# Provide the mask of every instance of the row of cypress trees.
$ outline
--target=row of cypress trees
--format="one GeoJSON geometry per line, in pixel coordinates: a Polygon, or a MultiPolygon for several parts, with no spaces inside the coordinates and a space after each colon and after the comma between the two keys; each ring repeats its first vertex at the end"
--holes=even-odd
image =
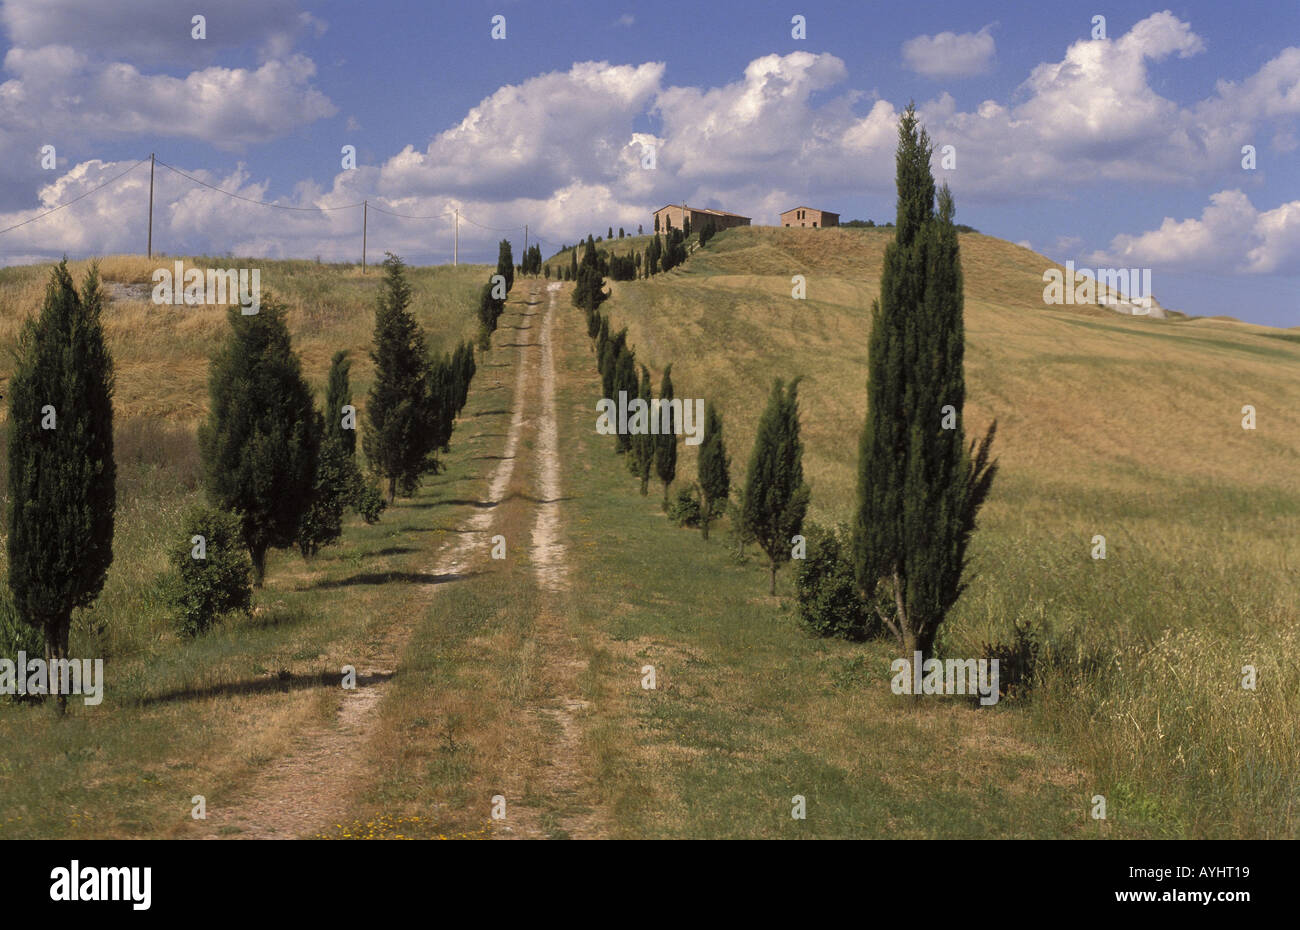
{"type": "Polygon", "coordinates": [[[399,494],[409,497],[419,486],[422,476],[443,470],[437,453],[448,449],[456,415],[462,410],[476,368],[471,345],[462,342],[453,353],[435,359],[428,354],[424,332],[410,312],[411,293],[402,259],[389,253],[384,261],[385,275],[379,295],[371,357],[376,370],[366,409],[369,428],[362,442],[372,470],[386,482],[389,503],[399,494]]]}
{"type": "Polygon", "coordinates": [[[536,275],[542,273],[543,259],[541,249],[539,245],[534,244],[526,249],[523,259],[520,265],[520,270],[521,274],[527,274],[536,275]]]}
{"type": "MultiPolygon", "coordinates": [[[[556,280],[575,281],[580,279],[583,265],[593,264],[601,269],[602,277],[607,276],[617,281],[627,281],[650,277],[655,274],[668,271],[684,263],[687,257],[686,245],[688,236],[684,231],[670,226],[662,236],[657,232],[645,250],[622,255],[605,256],[598,253],[593,238],[589,235],[586,243],[571,248],[569,265],[556,269],[556,280]],[[586,257],[589,252],[593,255],[590,264],[586,257]],[[578,257],[580,249],[584,258],[580,261],[578,257]]],[[[704,246],[715,233],[715,226],[711,223],[700,229],[698,235],[700,245],[704,246]]],[[[583,296],[576,290],[573,298],[575,305],[582,306],[583,296]]],[[[548,278],[551,272],[550,265],[545,265],[545,272],[548,278]]],[[[583,288],[591,287],[589,282],[583,288]]]]}
{"type": "MultiPolygon", "coordinates": [[[[491,336],[495,332],[514,281],[514,268],[511,245],[508,240],[503,239],[499,244],[498,262],[494,273],[480,291],[477,313],[479,327],[478,346],[485,354],[491,345],[491,336]]],[[[537,260],[540,265],[540,248],[538,248],[537,260]]]]}
{"type": "MultiPolygon", "coordinates": [[[[773,594],[777,569],[791,558],[791,537],[799,533],[808,506],[809,490],[803,479],[796,381],[787,386],[778,380],[761,419],[740,504],[735,513],[739,539],[756,541],[768,556],[773,594]]],[[[598,310],[608,296],[603,289],[603,269],[593,241],[589,235],[571,300],[586,313],[588,335],[593,340],[603,397],[615,400],[624,391],[629,403],[638,397],[652,411],[654,398],[649,370],[636,362],[634,349],[628,344],[626,327],[611,334],[608,316],[598,310]]],[[[707,402],[697,466],[698,518],[703,537],[707,540],[711,523],[726,512],[731,490],[730,459],[726,451],[722,419],[712,402],[707,402]]],[[[678,426],[669,407],[667,433],[615,433],[615,452],[626,455],[627,468],[639,479],[641,495],[647,494],[651,474],[656,474],[664,486],[664,505],[667,510],[669,489],[676,477],[678,426]]],[[[658,398],[661,403],[675,399],[670,364],[663,371],[658,398]]],[[[669,241],[680,241],[681,231],[669,230],[669,241]]]]}
{"type": "MultiPolygon", "coordinates": [[[[9,390],[8,469],[8,581],[19,616],[43,635],[47,659],[66,658],[72,610],[90,605],[100,593],[112,559],[116,504],[116,471],[113,453],[113,362],[105,344],[101,319],[104,297],[95,265],[78,291],[63,261],[52,270],[40,311],[24,325],[9,390]]],[[[352,405],[349,354],[337,351],[330,364],[325,411],[317,410],[286,324],[287,307],[268,291],[255,315],[229,309],[230,328],[209,367],[209,415],[198,431],[206,497],[222,512],[234,516],[256,586],[264,580],[267,550],[297,545],[305,557],[340,537],[343,511],[351,506],[372,523],[385,507],[380,492],[365,480],[356,457],[356,412],[352,405]]],[[[368,429],[362,442],[372,471],[388,481],[388,499],[414,490],[422,474],[439,469],[436,450],[447,450],[454,420],[465,404],[475,366],[470,343],[434,360],[425,352],[423,332],[408,311],[411,296],[400,258],[387,256],[371,355],[377,369],[367,405],[368,429]]],[[[196,518],[208,526],[222,521],[196,518]]]]}

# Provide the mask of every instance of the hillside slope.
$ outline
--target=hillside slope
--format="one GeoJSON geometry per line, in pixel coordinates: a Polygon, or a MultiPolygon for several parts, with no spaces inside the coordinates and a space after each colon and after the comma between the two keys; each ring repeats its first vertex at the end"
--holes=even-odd
{"type": "MultiPolygon", "coordinates": [[[[1230,822],[1251,835],[1291,835],[1294,823],[1269,825],[1269,809],[1288,803],[1300,759],[1299,672],[1285,661],[1300,631],[1296,541],[1300,536],[1300,333],[1216,319],[1126,317],[1099,307],[1047,307],[1042,301],[1042,272],[1055,263],[1019,246],[978,234],[963,234],[968,440],[996,419],[1001,468],[972,546],[970,585],[941,633],[940,649],[951,655],[982,655],[985,642],[1011,639],[1015,622],[1034,621],[1065,671],[1049,680],[1034,713],[1076,761],[1135,803],[1145,804],[1173,835],[1220,830],[1230,822]],[[1245,664],[1269,668],[1267,685],[1251,693],[1239,681],[1245,664]],[[1255,407],[1258,429],[1243,430],[1243,406],[1255,407]],[[1106,559],[1092,558],[1095,536],[1105,536],[1106,559]]],[[[705,397],[719,405],[733,462],[732,488],[740,491],[757,421],[773,379],[801,377],[800,406],[813,521],[848,522],[855,506],[857,445],[865,414],[870,315],[890,230],[740,228],[722,233],[681,268],[647,281],[613,283],[604,309],[655,375],[671,362],[677,397],[705,397]],[[806,276],[806,300],[791,299],[791,276],[806,276]]],[[[681,483],[695,480],[695,449],[683,444],[677,471],[681,483]]]]}
{"type": "MultiPolygon", "coordinates": [[[[1296,620],[1295,547],[1300,518],[1300,333],[1219,320],[1131,318],[1097,307],[1047,307],[1042,300],[1042,272],[1055,264],[1029,250],[980,234],[960,236],[966,290],[968,438],[996,419],[1001,470],[974,546],[975,567],[981,574],[959,606],[956,627],[981,635],[1006,624],[1030,605],[1048,605],[1058,621],[1117,638],[1190,626],[1254,630],[1296,620]],[[1104,563],[1089,558],[1091,538],[1105,534],[1110,552],[1104,563]],[[1257,409],[1258,430],[1242,429],[1244,405],[1257,409]]],[[[658,369],[672,362],[677,394],[712,398],[724,416],[735,471],[743,471],[772,377],[803,377],[800,393],[807,473],[813,488],[812,515],[818,521],[847,521],[853,508],[858,437],[864,420],[870,314],[889,230],[805,230],[753,228],[726,231],[674,272],[646,281],[614,283],[606,308],[615,327],[627,326],[639,359],[658,369]],[[791,299],[791,275],[807,278],[807,300],[791,299]]],[[[681,474],[694,477],[693,448],[683,447],[681,474]]]]}

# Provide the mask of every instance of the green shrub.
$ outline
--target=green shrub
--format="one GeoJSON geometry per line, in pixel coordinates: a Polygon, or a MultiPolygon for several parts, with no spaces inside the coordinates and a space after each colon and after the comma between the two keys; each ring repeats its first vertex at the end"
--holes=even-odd
{"type": "Polygon", "coordinates": [[[361,483],[356,490],[355,498],[352,503],[354,508],[362,517],[367,524],[375,524],[386,507],[387,503],[379,489],[367,483],[361,483]]]}
{"type": "Polygon", "coordinates": [[[679,488],[675,498],[670,504],[667,511],[668,518],[677,527],[698,527],[700,523],[702,510],[698,489],[693,485],[687,488],[679,488]]]}
{"type": "Polygon", "coordinates": [[[184,535],[170,556],[178,578],[172,595],[179,628],[186,635],[202,634],[224,613],[236,610],[247,612],[251,605],[252,563],[240,533],[240,523],[235,515],[209,507],[198,507],[186,514],[184,535]],[[195,558],[195,536],[203,536],[204,558],[195,558]]]}
{"type": "Polygon", "coordinates": [[[878,618],[869,610],[856,587],[853,568],[849,558],[851,550],[848,532],[843,525],[832,530],[811,524],[804,531],[806,546],[805,559],[795,559],[794,577],[799,617],[805,628],[818,636],[860,640],[879,635],[881,628],[878,618]]]}
{"type": "Polygon", "coordinates": [[[983,658],[998,660],[999,684],[999,696],[1013,700],[1023,699],[1028,696],[1037,678],[1040,659],[1044,656],[1045,631],[1043,625],[1030,617],[1020,617],[1015,621],[1013,637],[1010,643],[984,643],[980,651],[983,658]]]}

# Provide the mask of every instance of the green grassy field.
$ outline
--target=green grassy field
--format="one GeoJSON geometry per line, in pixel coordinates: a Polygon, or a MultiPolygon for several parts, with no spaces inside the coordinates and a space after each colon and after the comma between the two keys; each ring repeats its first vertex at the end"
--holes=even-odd
{"type": "MultiPolygon", "coordinates": [[[[1102,308],[1048,308],[1042,303],[1042,271],[1053,264],[1027,250],[980,234],[961,236],[966,287],[968,437],[996,417],[1001,471],[972,546],[974,577],[940,641],[949,655],[974,655],[982,642],[1009,639],[1014,620],[1030,617],[1044,625],[1060,659],[1027,715],[1074,763],[1094,773],[1097,793],[1128,798],[1149,822],[1174,835],[1295,835],[1300,675],[1288,660],[1297,632],[1296,539],[1300,532],[1300,349],[1295,333],[1218,320],[1125,318],[1102,308]],[[1242,665],[1260,669],[1259,690],[1241,690],[1242,665]],[[1242,430],[1242,406],[1258,409],[1258,430],[1242,430]],[[1091,539],[1106,536],[1108,559],[1091,559],[1091,539]]],[[[678,396],[711,398],[724,416],[736,487],[772,377],[804,377],[800,397],[813,520],[848,521],[853,503],[858,434],[864,419],[869,313],[890,231],[751,228],[724,232],[679,270],[645,281],[615,283],[605,308],[653,372],[671,362],[678,396]],[[807,300],[790,298],[795,273],[807,278],[807,300]]],[[[694,477],[693,451],[683,445],[679,473],[694,477]]]]}
{"type": "MultiPolygon", "coordinates": [[[[339,668],[363,654],[379,634],[406,610],[411,582],[424,566],[428,534],[440,539],[468,513],[481,456],[500,442],[463,427],[456,434],[458,457],[411,502],[400,501],[373,527],[351,517],[341,545],[327,548],[307,563],[295,551],[273,552],[254,615],[195,639],[179,636],[162,593],[168,550],[177,543],[183,511],[201,499],[195,430],[207,407],[207,359],[228,326],[222,308],[156,308],[142,299],[111,302],[104,320],[117,367],[115,440],[119,473],[115,558],[95,607],[73,615],[70,654],[104,657],[110,686],[98,708],[70,700],[68,718],[55,724],[47,708],[0,701],[0,837],[162,836],[188,818],[189,798],[198,793],[213,800],[281,750],[288,735],[308,721],[326,720],[337,708],[339,668]]],[[[380,272],[306,262],[263,262],[263,283],[290,305],[289,324],[308,379],[323,400],[329,358],[338,347],[352,349],[354,402],[362,410],[373,371],[368,352],[380,272]]],[[[473,334],[472,299],[487,267],[412,269],[413,310],[428,332],[430,347],[441,352],[473,334]]],[[[21,319],[38,308],[48,266],[0,270],[0,333],[11,350],[21,319]]],[[[104,260],[102,274],[109,285],[145,283],[156,262],[129,256],[104,260]]],[[[466,409],[466,422],[495,401],[480,391],[466,409]]],[[[12,351],[3,351],[4,367],[13,365],[12,351]]]]}
{"type": "MultiPolygon", "coordinates": [[[[759,559],[737,560],[725,521],[710,542],[667,523],[657,481],[646,498],[594,424],[599,380],[580,314],[562,291],[553,318],[561,493],[557,505],[570,585],[559,593],[540,592],[527,540],[539,503],[533,464],[541,454],[531,412],[515,455],[519,467],[492,525],[510,541],[510,554],[426,595],[436,549],[483,509],[489,470],[501,462],[511,403],[507,388],[541,318],[520,282],[454,437],[447,470],[373,526],[351,521],[341,543],[306,563],[295,553],[275,553],[255,614],[193,641],[176,636],[158,585],[183,509],[199,497],[194,429],[206,411],[207,360],[226,326],[221,310],[157,308],[139,298],[113,302],[105,320],[117,367],[118,530],[115,561],[100,601],[74,618],[71,653],[106,656],[111,686],[98,709],[72,701],[62,722],[44,708],[0,702],[0,837],[167,836],[187,828],[193,793],[218,806],[239,796],[305,727],[328,725],[339,709],[338,668],[372,652],[399,626],[412,630],[366,742],[364,767],[341,823],[320,825],[329,836],[1192,837],[1293,837],[1300,833],[1300,701],[1295,544],[1300,524],[1300,333],[1210,319],[1134,320],[1100,309],[1043,306],[1043,257],[1002,241],[972,233],[961,237],[966,285],[968,435],[996,417],[1001,470],[972,547],[974,576],[939,645],[950,655],[970,655],[1026,618],[1044,626],[1053,652],[1033,699],[980,710],[954,698],[915,705],[888,692],[893,643],[813,639],[798,627],[788,569],[772,599],[759,559]],[[515,812],[504,826],[488,822],[488,799],[501,792],[515,812]],[[1088,817],[1094,794],[1109,801],[1104,823],[1088,817]],[[1259,669],[1258,690],[1239,687],[1245,664],[1259,669]],[[1258,430],[1240,428],[1244,404],[1258,409],[1258,430]],[[807,820],[790,818],[793,795],[806,797],[807,820]],[[1108,558],[1089,557],[1096,534],[1107,537],[1108,558]],[[658,671],[655,691],[639,685],[645,664],[658,671]]],[[[871,317],[888,230],[753,228],[725,231],[668,276],[613,284],[605,308],[655,374],[672,362],[677,396],[713,399],[723,414],[738,488],[771,378],[803,376],[800,398],[813,519],[826,524],[850,518],[871,317]],[[790,298],[794,274],[807,277],[807,300],[790,298]]],[[[331,353],[352,349],[354,399],[364,406],[377,271],[307,262],[261,262],[264,286],[283,296],[308,379],[321,394],[331,353]]],[[[488,267],[411,269],[415,311],[437,351],[473,334],[475,295],[488,267]]],[[[0,342],[12,347],[21,319],[37,309],[48,268],[0,269],[0,342]]],[[[156,262],[123,256],[103,263],[107,283],[144,284],[156,262]]],[[[679,484],[695,478],[694,447],[679,446],[679,484]]]]}

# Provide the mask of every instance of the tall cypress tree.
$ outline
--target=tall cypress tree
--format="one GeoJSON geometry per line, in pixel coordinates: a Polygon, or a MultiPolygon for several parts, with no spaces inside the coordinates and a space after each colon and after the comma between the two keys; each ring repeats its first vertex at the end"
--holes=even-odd
{"type": "Polygon", "coordinates": [[[428,428],[433,418],[429,394],[430,364],[423,331],[408,310],[411,298],[401,259],[389,253],[385,261],[385,278],[381,285],[375,324],[374,343],[370,356],[375,365],[375,376],[368,398],[366,411],[369,427],[362,441],[371,468],[388,482],[388,501],[392,502],[398,492],[410,496],[419,485],[420,476],[431,468],[430,457],[438,437],[428,428]]]}
{"type": "MultiPolygon", "coordinates": [[[[660,419],[660,433],[657,438],[655,462],[657,474],[664,485],[664,506],[667,507],[669,487],[675,478],[677,454],[677,425],[670,405],[666,413],[660,419]]],[[[660,395],[660,404],[669,404],[674,398],[674,391],[671,378],[671,363],[665,369],[661,382],[660,395]]]]}
{"type": "Polygon", "coordinates": [[[741,507],[741,517],[745,532],[753,536],[770,560],[770,594],[775,595],[776,574],[779,566],[791,559],[792,537],[800,532],[810,497],[809,487],[803,481],[802,454],[797,399],[797,379],[786,388],[778,378],[759,422],[754,447],[748,468],[741,507]]]}
{"type": "Polygon", "coordinates": [[[322,419],[320,447],[311,503],[300,519],[297,542],[303,557],[312,557],[323,547],[334,542],[341,536],[343,515],[349,506],[362,515],[367,523],[376,523],[386,504],[380,492],[366,481],[356,460],[355,411],[344,412],[344,408],[352,405],[348,351],[340,350],[333,356],[328,376],[326,406],[322,419]]]}
{"type": "MultiPolygon", "coordinates": [[[[9,493],[8,533],[9,581],[21,619],[43,633],[47,661],[67,659],[71,610],[91,605],[100,592],[113,557],[116,470],[113,452],[113,362],[104,342],[101,320],[103,297],[96,265],[89,270],[78,295],[64,260],[52,270],[39,315],[24,324],[19,341],[17,366],[9,385],[8,489],[9,493]]],[[[66,709],[66,694],[60,693],[56,702],[60,714],[66,709]]]]}
{"type": "MultiPolygon", "coordinates": [[[[350,379],[351,361],[346,350],[341,350],[333,356],[327,384],[327,408],[325,414],[326,429],[322,439],[322,449],[329,438],[337,438],[346,456],[344,485],[347,489],[346,502],[370,524],[377,522],[387,503],[381,492],[368,481],[356,457],[356,431],[357,421],[355,408],[347,418],[349,428],[345,428],[344,406],[353,406],[350,379]],[[329,417],[335,418],[332,424],[329,417]]],[[[468,372],[472,377],[474,366],[472,344],[465,343],[460,347],[468,356],[468,372]]]]}
{"type": "Polygon", "coordinates": [[[456,382],[456,374],[451,355],[446,353],[441,357],[432,361],[429,370],[427,390],[430,404],[430,418],[429,427],[433,435],[434,448],[449,452],[449,443],[454,427],[454,421],[457,410],[458,388],[456,382]]]}
{"type": "Polygon", "coordinates": [[[355,414],[349,419],[352,428],[344,428],[344,407],[353,404],[350,385],[350,362],[348,350],[339,350],[333,355],[328,375],[325,419],[327,426],[326,436],[333,436],[338,439],[347,455],[355,458],[356,445],[355,414]]]}
{"type": "MultiPolygon", "coordinates": [[[[643,497],[648,495],[648,483],[654,466],[656,446],[656,436],[647,430],[632,437],[632,454],[630,458],[634,473],[640,480],[640,492],[643,497]]],[[[646,404],[647,418],[652,410],[653,395],[651,378],[648,369],[642,364],[638,396],[646,404]]]]}
{"type": "Polygon", "coordinates": [[[709,537],[709,525],[713,518],[724,511],[730,492],[730,459],[727,454],[723,434],[723,424],[711,400],[706,406],[703,436],[697,459],[698,479],[702,497],[701,518],[702,538],[707,541],[709,537]]]}
{"type": "MultiPolygon", "coordinates": [[[[614,362],[615,368],[612,398],[617,402],[620,393],[624,393],[629,404],[639,393],[635,354],[631,348],[624,345],[614,362]]],[[[616,452],[621,454],[632,449],[632,436],[625,432],[618,432],[616,436],[616,452]]]]}
{"type": "Polygon", "coordinates": [[[894,241],[886,247],[879,299],[873,304],[867,388],[868,413],[860,444],[857,517],[854,530],[854,562],[859,586],[910,658],[914,650],[929,658],[940,624],[965,587],[961,580],[976,515],[989,491],[997,466],[989,460],[996,422],[979,443],[966,448],[962,420],[965,391],[963,364],[964,342],[962,280],[952,197],[946,187],[938,193],[939,209],[935,211],[935,185],[929,168],[932,146],[911,105],[900,120],[897,156],[897,216],[894,241]],[[881,610],[877,595],[882,589],[891,607],[881,610]]]}
{"type": "Polygon", "coordinates": [[[209,368],[210,414],[198,433],[208,495],[213,504],[240,516],[241,531],[252,560],[255,586],[263,582],[267,549],[288,547],[296,542],[301,519],[313,500],[322,418],[314,406],[311,391],[302,376],[300,361],[292,346],[285,318],[287,309],[268,292],[258,313],[245,316],[236,306],[228,311],[231,330],[209,368]]]}
{"type": "Polygon", "coordinates": [[[477,317],[479,325],[478,341],[479,347],[484,353],[491,347],[491,337],[497,326],[499,317],[498,308],[498,302],[492,295],[493,285],[489,282],[484,284],[480,291],[479,300],[477,308],[477,317]]]}
{"type": "Polygon", "coordinates": [[[455,412],[458,416],[467,402],[469,389],[477,367],[474,361],[472,344],[468,342],[463,342],[458,345],[452,359],[456,370],[456,381],[457,391],[455,412]]]}
{"type": "Polygon", "coordinates": [[[514,265],[511,245],[508,240],[504,239],[499,242],[499,253],[496,273],[505,277],[507,294],[513,288],[514,276],[514,265]]]}

